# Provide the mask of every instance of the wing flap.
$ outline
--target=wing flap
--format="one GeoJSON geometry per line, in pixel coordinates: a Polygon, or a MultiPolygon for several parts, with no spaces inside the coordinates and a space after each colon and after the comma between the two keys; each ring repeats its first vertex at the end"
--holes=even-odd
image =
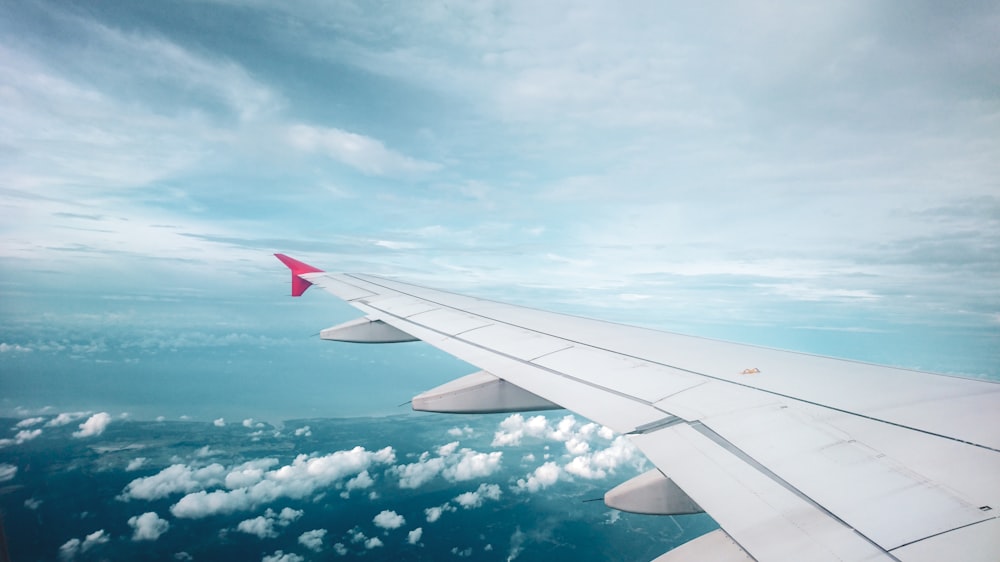
{"type": "Polygon", "coordinates": [[[678,424],[650,433],[633,436],[633,440],[652,462],[694,499],[745,550],[758,560],[810,560],[814,561],[855,560],[892,560],[886,552],[809,500],[783,485],[689,424],[678,424]]]}
{"type": "Polygon", "coordinates": [[[653,562],[753,562],[752,558],[722,530],[720,529],[708,533],[688,542],[673,550],[657,558],[653,562]]]}

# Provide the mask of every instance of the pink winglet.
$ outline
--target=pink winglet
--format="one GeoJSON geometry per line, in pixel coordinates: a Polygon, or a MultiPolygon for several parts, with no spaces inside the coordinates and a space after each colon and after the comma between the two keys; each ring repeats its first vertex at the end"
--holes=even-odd
{"type": "Polygon", "coordinates": [[[301,296],[312,283],[305,279],[299,277],[300,274],[318,272],[324,271],[280,253],[276,253],[275,256],[291,270],[292,276],[292,296],[295,297],[301,296]]]}

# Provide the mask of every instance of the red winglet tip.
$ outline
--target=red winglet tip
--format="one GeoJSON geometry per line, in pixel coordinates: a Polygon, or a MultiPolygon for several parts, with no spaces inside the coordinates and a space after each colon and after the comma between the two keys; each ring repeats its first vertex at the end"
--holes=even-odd
{"type": "Polygon", "coordinates": [[[309,281],[298,276],[301,274],[308,273],[322,272],[322,270],[282,254],[276,252],[275,256],[291,270],[292,276],[292,296],[296,297],[300,296],[313,284],[309,281]]]}

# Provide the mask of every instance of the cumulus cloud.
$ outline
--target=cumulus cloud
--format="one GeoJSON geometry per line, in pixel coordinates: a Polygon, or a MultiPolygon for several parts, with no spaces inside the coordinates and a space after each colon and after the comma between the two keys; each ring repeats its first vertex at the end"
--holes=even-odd
{"type": "Polygon", "coordinates": [[[547,418],[541,415],[532,416],[526,420],[521,414],[516,413],[507,417],[499,424],[499,428],[494,435],[492,446],[518,446],[524,436],[539,437],[551,432],[547,418]]]}
{"type": "Polygon", "coordinates": [[[445,459],[441,457],[430,458],[426,453],[416,462],[397,466],[392,469],[392,473],[396,475],[399,479],[399,486],[402,488],[417,488],[431,480],[441,472],[445,466],[445,459]]]}
{"type": "Polygon", "coordinates": [[[119,498],[125,501],[135,499],[148,501],[160,499],[176,493],[187,493],[197,490],[221,484],[225,473],[225,468],[217,462],[202,468],[195,468],[182,464],[174,464],[151,476],[135,479],[128,484],[119,498]]]}
{"type": "Polygon", "coordinates": [[[203,489],[189,493],[171,507],[171,513],[180,518],[198,518],[216,514],[248,510],[283,497],[297,499],[308,497],[317,491],[370,468],[374,464],[392,464],[395,460],[395,452],[390,446],[377,451],[369,451],[360,446],[349,450],[335,452],[324,456],[298,455],[292,463],[265,472],[260,466],[243,466],[236,477],[226,479],[229,489],[209,491],[203,489]]]}
{"type": "Polygon", "coordinates": [[[262,539],[275,537],[279,534],[274,530],[275,519],[262,516],[258,516],[254,518],[240,521],[237,526],[238,531],[256,536],[262,539]]]}
{"type": "Polygon", "coordinates": [[[301,534],[298,539],[299,544],[315,552],[320,552],[323,547],[323,543],[324,539],[327,534],[327,530],[323,529],[309,530],[301,534]]]}
{"type": "Polygon", "coordinates": [[[451,428],[447,431],[448,435],[455,437],[471,436],[474,432],[473,428],[472,428],[467,425],[460,428],[456,427],[451,428]]]}
{"type": "Polygon", "coordinates": [[[405,518],[394,511],[388,510],[384,510],[373,518],[373,523],[378,527],[388,530],[397,529],[405,524],[405,518]]]}
{"type": "Polygon", "coordinates": [[[132,517],[128,519],[128,524],[134,531],[132,541],[155,541],[170,528],[169,522],[161,518],[154,512],[148,512],[141,515],[132,517]]]}
{"type": "Polygon", "coordinates": [[[366,489],[374,485],[374,481],[367,470],[364,470],[356,476],[347,481],[345,485],[346,490],[366,489]]]}
{"type": "Polygon", "coordinates": [[[237,530],[245,533],[255,535],[262,539],[277,537],[278,533],[275,527],[286,527],[299,518],[305,513],[301,510],[296,510],[286,507],[277,513],[271,509],[267,509],[263,515],[254,518],[241,521],[237,526],[237,530]]]}
{"type": "Polygon", "coordinates": [[[373,537],[365,540],[365,548],[370,550],[376,548],[383,546],[383,542],[377,537],[373,537]]]}
{"type": "Polygon", "coordinates": [[[127,465],[125,471],[129,472],[137,470],[143,467],[147,460],[145,457],[138,457],[131,460],[127,465]]]}
{"type": "Polygon", "coordinates": [[[308,437],[312,435],[310,426],[307,425],[297,429],[293,432],[295,436],[303,436],[308,437]]]}
{"type": "Polygon", "coordinates": [[[450,511],[452,512],[457,511],[456,507],[447,502],[439,506],[431,507],[424,510],[427,522],[429,523],[433,523],[440,519],[443,513],[450,511]]]}
{"type": "Polygon", "coordinates": [[[414,545],[418,544],[422,537],[423,531],[422,527],[418,527],[408,532],[407,539],[408,544],[414,545]]]}
{"type": "Polygon", "coordinates": [[[333,546],[334,552],[339,556],[346,556],[348,553],[346,546],[342,543],[337,542],[333,546]]]}
{"type": "Polygon", "coordinates": [[[534,493],[551,485],[558,481],[561,471],[557,463],[550,461],[538,467],[524,478],[518,480],[515,487],[515,491],[525,491],[534,493]]]}
{"type": "Polygon", "coordinates": [[[213,425],[216,427],[224,427],[226,424],[224,418],[219,418],[214,420],[213,421],[213,425]]]}
{"type": "Polygon", "coordinates": [[[85,536],[83,540],[76,538],[70,539],[59,548],[59,556],[61,560],[68,561],[73,560],[79,553],[83,553],[98,545],[103,544],[108,542],[110,538],[103,529],[101,529],[85,536]]]}
{"type": "Polygon", "coordinates": [[[493,484],[481,484],[477,490],[463,493],[455,497],[453,501],[465,509],[474,509],[482,506],[485,500],[499,500],[502,493],[499,485],[493,484]]]}
{"type": "Polygon", "coordinates": [[[575,457],[563,467],[567,473],[586,479],[597,479],[604,478],[610,473],[614,473],[619,466],[632,461],[637,461],[640,465],[644,460],[629,440],[624,436],[619,436],[606,448],[595,451],[591,453],[575,457]]]}
{"type": "Polygon", "coordinates": [[[91,416],[83,423],[79,425],[79,431],[72,433],[73,437],[82,438],[101,435],[112,420],[111,416],[106,412],[101,412],[91,416]]]}
{"type": "Polygon", "coordinates": [[[305,558],[300,555],[293,553],[285,553],[281,550],[276,550],[273,554],[264,556],[261,560],[261,562],[304,562],[305,558]]]}
{"type": "Polygon", "coordinates": [[[26,347],[22,346],[18,344],[8,344],[4,342],[0,342],[0,353],[17,352],[29,352],[33,349],[26,347]]]}
{"type": "Polygon", "coordinates": [[[459,458],[458,462],[448,467],[442,471],[442,476],[449,480],[456,481],[462,481],[489,476],[499,469],[503,453],[498,451],[487,453],[476,452],[470,449],[463,449],[458,453],[459,458]]]}
{"type": "Polygon", "coordinates": [[[0,439],[0,447],[3,447],[13,445],[19,445],[36,438],[42,434],[42,429],[37,428],[32,430],[24,429],[17,432],[14,438],[0,439]]]}

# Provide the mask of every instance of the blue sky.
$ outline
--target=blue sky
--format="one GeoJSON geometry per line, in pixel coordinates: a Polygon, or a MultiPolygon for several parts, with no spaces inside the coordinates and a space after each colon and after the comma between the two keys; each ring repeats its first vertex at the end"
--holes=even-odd
{"type": "MultiPolygon", "coordinates": [[[[701,334],[961,374],[1000,379],[1000,10],[994,3],[876,2],[719,4],[510,2],[73,2],[5,2],[0,8],[0,359],[7,389],[0,410],[28,412],[60,400],[151,415],[161,389],[207,420],[236,386],[252,411],[254,389],[275,389],[278,383],[247,379],[293,377],[281,399],[294,402],[293,388],[345,367],[344,353],[363,363],[384,361],[417,391],[463,369],[420,347],[353,351],[307,337],[353,313],[319,293],[289,300],[287,272],[270,254],[282,251],[324,268],[381,273],[512,301],[701,334]],[[401,372],[415,353],[429,363],[408,379],[401,372]],[[182,389],[211,380],[219,393],[196,395],[182,389]]],[[[328,398],[340,413],[379,413],[392,398],[328,398]]],[[[345,388],[365,389],[365,381],[350,380],[345,388]]]]}

